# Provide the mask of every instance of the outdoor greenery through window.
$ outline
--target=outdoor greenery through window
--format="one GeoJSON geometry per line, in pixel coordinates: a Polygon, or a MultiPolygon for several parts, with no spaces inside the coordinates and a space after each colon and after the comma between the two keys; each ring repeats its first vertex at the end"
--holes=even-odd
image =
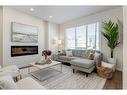
{"type": "Polygon", "coordinates": [[[97,23],[93,23],[91,24],[86,25],[75,27],[74,27],[66,29],[65,34],[65,40],[66,38],[65,42],[65,45],[66,49],[94,49],[99,50],[99,24],[97,23]]]}

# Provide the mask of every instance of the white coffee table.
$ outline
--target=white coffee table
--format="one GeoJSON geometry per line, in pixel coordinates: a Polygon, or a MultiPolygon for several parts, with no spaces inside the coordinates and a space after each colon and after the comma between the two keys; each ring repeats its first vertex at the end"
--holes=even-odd
{"type": "Polygon", "coordinates": [[[41,81],[43,80],[41,80],[41,76],[39,77],[38,77],[33,74],[32,73],[30,69],[31,66],[36,68],[41,71],[43,69],[49,68],[57,65],[60,65],[60,70],[53,69],[60,72],[62,72],[62,63],[57,61],[52,61],[52,63],[48,64],[41,65],[35,64],[36,62],[29,63],[28,72],[30,74],[37,79],[41,81]]]}

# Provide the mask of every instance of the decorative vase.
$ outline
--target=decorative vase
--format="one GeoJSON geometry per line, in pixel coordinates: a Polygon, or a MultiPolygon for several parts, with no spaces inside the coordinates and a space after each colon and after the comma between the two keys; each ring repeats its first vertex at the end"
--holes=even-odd
{"type": "Polygon", "coordinates": [[[52,62],[51,58],[49,56],[46,61],[47,64],[51,64],[52,62]]]}

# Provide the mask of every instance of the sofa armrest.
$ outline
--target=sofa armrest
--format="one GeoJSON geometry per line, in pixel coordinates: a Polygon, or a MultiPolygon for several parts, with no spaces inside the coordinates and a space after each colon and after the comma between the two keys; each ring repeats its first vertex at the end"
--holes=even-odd
{"type": "Polygon", "coordinates": [[[95,63],[96,65],[101,64],[102,58],[102,54],[100,53],[95,53],[94,58],[95,63]]]}

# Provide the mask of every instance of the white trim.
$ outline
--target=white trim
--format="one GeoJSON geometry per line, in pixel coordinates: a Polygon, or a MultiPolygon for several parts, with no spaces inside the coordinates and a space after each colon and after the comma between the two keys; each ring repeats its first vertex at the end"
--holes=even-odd
{"type": "MultiPolygon", "coordinates": [[[[96,42],[96,37],[97,39],[96,35],[97,36],[96,32],[97,34],[97,23],[98,25],[99,36],[98,34],[99,37],[99,51],[101,49],[100,46],[101,48],[100,42],[101,44],[100,40],[101,42],[101,35],[100,37],[101,34],[100,29],[99,25],[100,27],[99,22],[94,22],[96,23],[89,23],[91,24],[95,24],[95,51],[96,49],[96,45],[97,47],[96,42]]],[[[90,24],[85,24],[87,25],[80,25],[82,26],[86,26],[86,50],[88,47],[87,48],[88,40],[88,25],[90,24]]],[[[79,27],[81,26],[77,26],[75,27],[69,27],[72,28],[76,29],[75,30],[75,50],[77,46],[76,34],[78,33],[76,31],[77,27],[79,27]]],[[[66,38],[66,34],[67,36],[66,31],[68,29],[70,28],[68,28],[66,28],[65,31],[65,43],[64,42],[65,46],[64,44],[65,47],[63,48],[67,49],[67,45],[66,44],[67,44],[66,40],[67,42],[66,38]]]]}

